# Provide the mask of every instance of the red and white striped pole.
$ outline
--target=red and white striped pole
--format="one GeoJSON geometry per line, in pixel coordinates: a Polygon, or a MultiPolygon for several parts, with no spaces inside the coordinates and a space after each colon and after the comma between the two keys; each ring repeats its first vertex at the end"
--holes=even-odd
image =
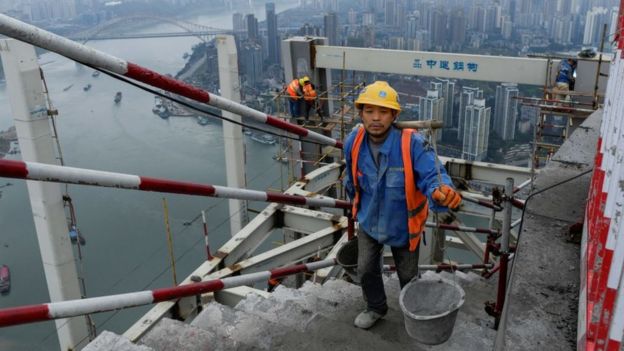
{"type": "Polygon", "coordinates": [[[42,304],[0,309],[0,327],[4,327],[83,315],[157,303],[221,290],[284,277],[290,275],[303,272],[310,272],[335,265],[335,258],[315,262],[284,267],[266,271],[219,279],[166,288],[114,295],[42,304]]]}
{"type": "Polygon", "coordinates": [[[7,160],[0,160],[0,177],[84,185],[91,185],[96,186],[180,194],[215,197],[266,202],[270,202],[317,207],[344,208],[351,208],[350,202],[331,198],[310,198],[298,195],[293,195],[236,188],[171,180],[119,173],[45,164],[41,163],[7,160]]]}
{"type": "Polygon", "coordinates": [[[213,257],[212,257],[209,246],[208,231],[206,218],[204,209],[201,212],[203,225],[203,229],[204,235],[207,258],[208,261],[212,260],[213,257]]]}
{"type": "Polygon", "coordinates": [[[46,49],[79,62],[103,69],[188,98],[239,115],[243,118],[249,118],[261,123],[266,124],[322,144],[335,146],[339,148],[343,147],[342,142],[280,119],[217,95],[213,94],[194,86],[148,69],[81,44],[5,15],[0,13],[0,34],[46,49]]]}

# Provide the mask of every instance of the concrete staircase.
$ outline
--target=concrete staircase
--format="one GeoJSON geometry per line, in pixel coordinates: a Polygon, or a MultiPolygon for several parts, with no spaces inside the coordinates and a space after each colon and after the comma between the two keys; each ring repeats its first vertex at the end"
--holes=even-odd
{"type": "Polygon", "coordinates": [[[396,350],[400,349],[421,350],[483,350],[492,349],[495,333],[488,324],[493,323],[483,310],[483,301],[493,299],[496,280],[487,281],[476,275],[458,272],[455,276],[447,273],[436,274],[428,272],[423,275],[423,279],[434,279],[440,276],[456,281],[466,290],[466,302],[460,310],[453,334],[449,341],[441,345],[431,346],[420,344],[407,335],[398,300],[400,290],[396,275],[385,278],[386,291],[388,298],[389,311],[382,321],[369,330],[362,330],[353,326],[354,317],[365,308],[360,287],[339,279],[331,280],[322,285],[307,282],[298,290],[280,286],[267,299],[251,293],[234,307],[213,302],[205,306],[203,310],[190,324],[169,319],[161,320],[135,345],[126,340],[128,348],[120,348],[122,337],[106,332],[101,335],[89,345],[88,351],[109,350],[223,350],[369,350],[396,350]]]}

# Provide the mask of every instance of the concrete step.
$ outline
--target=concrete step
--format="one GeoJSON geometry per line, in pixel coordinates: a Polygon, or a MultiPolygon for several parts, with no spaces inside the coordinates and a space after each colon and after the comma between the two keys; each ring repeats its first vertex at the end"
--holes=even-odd
{"type": "Polygon", "coordinates": [[[286,327],[294,328],[301,333],[305,333],[306,337],[291,345],[292,348],[313,350],[320,349],[356,350],[367,349],[396,349],[402,347],[398,343],[388,340],[384,340],[366,331],[353,327],[351,318],[347,323],[329,318],[315,311],[306,308],[304,304],[294,303],[295,299],[284,299],[284,295],[266,299],[250,296],[237,305],[236,309],[246,313],[254,314],[267,320],[276,322],[286,327]]]}
{"type": "Polygon", "coordinates": [[[144,345],[138,345],[133,343],[125,337],[108,331],[104,331],[99,335],[92,341],[86,346],[81,350],[86,351],[154,351],[154,349],[144,345]]]}
{"type": "MultiPolygon", "coordinates": [[[[140,343],[148,346],[157,351],[175,351],[216,350],[220,351],[225,350],[233,350],[230,346],[230,340],[205,330],[192,326],[189,324],[167,318],[163,318],[141,338],[140,343]]],[[[248,349],[241,348],[243,351],[248,349]]]]}
{"type": "MultiPolygon", "coordinates": [[[[409,336],[405,329],[404,317],[399,305],[400,285],[396,274],[384,277],[384,281],[389,309],[388,314],[372,328],[367,331],[385,340],[399,343],[404,347],[432,350],[464,350],[466,345],[492,345],[496,333],[487,323],[489,318],[483,310],[483,301],[487,300],[486,295],[494,292],[492,282],[488,281],[473,273],[465,274],[461,272],[452,273],[445,273],[423,272],[422,279],[435,279],[441,277],[456,282],[463,287],[466,293],[466,302],[459,312],[454,333],[449,341],[441,345],[431,346],[420,344],[409,336]]],[[[317,312],[329,319],[340,321],[346,323],[352,323],[356,315],[365,308],[360,287],[339,279],[329,281],[323,285],[306,282],[298,293],[305,295],[298,298],[296,293],[283,291],[278,288],[274,293],[278,297],[282,295],[290,296],[295,303],[301,304],[312,310],[317,312]]]]}
{"type": "Polygon", "coordinates": [[[191,324],[196,327],[207,330],[221,338],[227,338],[230,349],[235,350],[250,348],[261,350],[271,350],[282,349],[285,344],[289,344],[290,339],[295,340],[306,336],[298,332],[291,328],[285,328],[283,325],[269,321],[250,313],[242,312],[216,302],[212,302],[204,306],[204,310],[197,316],[191,324]]]}

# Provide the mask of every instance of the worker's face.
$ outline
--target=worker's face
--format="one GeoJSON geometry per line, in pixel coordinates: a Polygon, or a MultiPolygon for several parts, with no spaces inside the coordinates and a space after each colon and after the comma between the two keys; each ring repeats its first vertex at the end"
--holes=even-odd
{"type": "Polygon", "coordinates": [[[396,117],[396,111],[385,107],[370,105],[364,105],[364,106],[360,113],[364,127],[366,131],[373,141],[383,141],[396,117]]]}

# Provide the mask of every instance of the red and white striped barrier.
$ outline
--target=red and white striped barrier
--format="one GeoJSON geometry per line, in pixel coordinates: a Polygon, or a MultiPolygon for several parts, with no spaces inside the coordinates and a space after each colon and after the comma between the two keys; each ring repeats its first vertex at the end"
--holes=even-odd
{"type": "Polygon", "coordinates": [[[250,118],[258,122],[272,126],[322,144],[335,146],[339,148],[343,147],[342,142],[280,119],[211,93],[191,85],[97,50],[20,21],[0,13],[0,34],[8,36],[57,53],[76,61],[106,70],[179,95],[183,96],[201,103],[205,103],[241,116],[243,118],[250,118]]]}
{"type": "Polygon", "coordinates": [[[16,325],[77,316],[157,303],[221,290],[284,277],[290,275],[303,272],[309,272],[336,265],[335,258],[326,260],[274,269],[272,270],[213,280],[167,288],[83,299],[24,306],[4,309],[0,309],[0,327],[4,327],[16,325]]]}
{"type": "MultiPolygon", "coordinates": [[[[618,42],[619,48],[611,64],[600,132],[585,216],[585,223],[581,257],[581,291],[579,297],[579,317],[577,350],[620,350],[624,329],[624,230],[622,217],[624,210],[624,117],[624,62],[622,55],[624,41],[620,35],[618,42]]],[[[622,24],[624,7],[621,7],[618,33],[624,28],[622,24]]]]}
{"type": "Polygon", "coordinates": [[[127,174],[45,164],[41,163],[9,160],[0,160],[0,177],[12,178],[94,186],[120,188],[147,191],[226,198],[233,199],[279,203],[317,207],[343,208],[347,210],[351,206],[350,202],[331,198],[310,198],[298,195],[294,195],[272,192],[268,192],[196,183],[186,182],[127,174]]]}

